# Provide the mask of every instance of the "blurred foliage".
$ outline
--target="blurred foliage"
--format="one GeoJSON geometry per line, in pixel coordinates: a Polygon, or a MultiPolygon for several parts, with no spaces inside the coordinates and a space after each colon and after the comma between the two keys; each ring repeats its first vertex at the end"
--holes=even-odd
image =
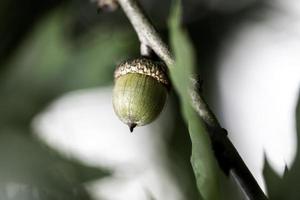
{"type": "MultiPolygon", "coordinates": [[[[34,116],[57,97],[70,90],[98,86],[112,83],[114,64],[128,56],[129,52],[134,52],[138,45],[134,39],[135,35],[131,29],[113,29],[108,26],[102,26],[85,34],[85,36],[74,41],[67,39],[66,28],[68,23],[70,11],[68,7],[64,6],[53,11],[39,22],[28,37],[24,36],[23,41],[14,53],[14,58],[1,65],[0,82],[0,113],[0,157],[1,161],[0,170],[0,199],[24,200],[43,199],[86,199],[91,199],[82,184],[111,174],[107,169],[102,169],[86,166],[76,161],[65,158],[44,145],[33,136],[30,125],[34,116]]],[[[1,43],[4,47],[7,43],[1,43]]],[[[5,37],[5,42],[9,41],[5,37]]]]}
{"type": "MultiPolygon", "coordinates": [[[[95,168],[62,156],[35,138],[31,129],[31,122],[35,115],[42,111],[53,100],[68,91],[111,84],[115,64],[124,59],[138,55],[139,44],[133,29],[121,11],[97,14],[95,5],[88,1],[78,0],[45,0],[41,1],[35,0],[22,1],[14,0],[1,0],[0,5],[0,160],[0,199],[23,200],[48,199],[55,200],[84,199],[91,199],[84,187],[84,183],[110,175],[110,170],[95,168]],[[19,193],[11,192],[18,188],[19,193]]],[[[176,95],[172,94],[171,99],[175,104],[174,127],[165,127],[173,133],[168,145],[171,160],[170,167],[188,200],[202,199],[197,192],[196,182],[202,196],[208,199],[241,199],[241,194],[234,183],[220,173],[213,158],[205,131],[189,105],[185,89],[189,82],[188,78],[191,73],[201,71],[208,87],[215,80],[206,74],[208,70],[211,74],[214,69],[219,48],[227,34],[235,30],[237,24],[265,10],[268,1],[245,0],[241,1],[235,0],[226,1],[218,0],[188,0],[183,2],[184,16],[183,22],[188,29],[192,42],[187,38],[187,33],[180,28],[178,9],[173,12],[171,23],[171,42],[176,55],[177,64],[184,67],[174,68],[171,74],[181,102],[184,119],[179,115],[179,103],[176,95]],[[193,175],[189,160],[191,143],[193,144],[193,167],[196,172],[196,181],[193,175]],[[188,138],[184,120],[186,121],[191,134],[192,142],[188,138]],[[223,6],[229,2],[234,6],[223,6]],[[191,42],[195,50],[191,46],[191,42]]],[[[292,168],[287,170],[283,178],[279,177],[266,162],[265,175],[268,189],[271,199],[299,199],[296,186],[299,178],[300,158],[298,150],[297,158],[292,168]]],[[[166,21],[171,1],[143,0],[141,2],[166,39],[167,32],[166,21]]],[[[298,134],[300,133],[299,110],[298,105],[298,134]]]]}
{"type": "Polygon", "coordinates": [[[1,159],[0,174],[1,179],[0,184],[1,189],[0,192],[0,199],[4,200],[9,199],[31,200],[36,199],[89,199],[89,196],[81,184],[82,183],[109,175],[109,171],[105,170],[101,170],[97,168],[85,166],[74,160],[68,160],[50,150],[46,147],[40,144],[40,142],[30,137],[25,136],[23,132],[19,132],[15,130],[2,130],[0,136],[0,157],[1,159]]]}
{"type": "MultiPolygon", "coordinates": [[[[285,171],[282,177],[280,176],[273,170],[268,161],[265,157],[264,176],[268,193],[271,200],[277,200],[281,199],[290,200],[296,200],[300,199],[299,187],[300,173],[300,150],[298,145],[295,161],[289,170],[287,166],[286,167],[285,171]]],[[[297,136],[297,144],[300,144],[300,98],[298,98],[298,103],[296,111],[296,116],[297,136]]]]}
{"type": "Polygon", "coordinates": [[[0,64],[2,64],[1,68],[4,66],[3,63],[13,54],[16,47],[24,40],[26,35],[30,32],[32,26],[35,24],[49,11],[61,4],[64,1],[58,0],[46,0],[42,1],[36,0],[21,1],[11,0],[2,0],[0,3],[0,36],[1,40],[0,47],[0,64]]]}
{"type": "Polygon", "coordinates": [[[114,68],[114,64],[120,61],[128,55],[127,51],[137,44],[131,42],[132,32],[127,32],[123,29],[112,33],[112,31],[104,27],[100,30],[101,34],[88,41],[80,42],[73,46],[64,39],[64,24],[62,20],[63,16],[62,11],[49,16],[38,28],[31,38],[28,39],[19,50],[13,61],[9,63],[8,70],[4,73],[0,74],[2,98],[0,100],[1,111],[8,114],[5,116],[1,116],[0,125],[6,126],[13,122],[13,126],[20,125],[27,126],[30,122],[32,117],[43,107],[54,98],[67,91],[82,88],[91,87],[99,85],[107,84],[112,81],[112,76],[114,68]]]}

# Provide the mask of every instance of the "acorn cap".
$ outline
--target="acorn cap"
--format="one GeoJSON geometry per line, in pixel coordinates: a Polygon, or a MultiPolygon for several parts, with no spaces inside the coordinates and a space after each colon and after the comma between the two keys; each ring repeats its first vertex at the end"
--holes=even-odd
{"type": "Polygon", "coordinates": [[[118,65],[116,69],[114,74],[114,78],[116,79],[120,77],[129,73],[134,73],[146,75],[151,77],[155,79],[163,84],[168,88],[169,88],[170,84],[166,71],[166,67],[164,63],[160,61],[154,61],[150,59],[145,57],[141,57],[141,58],[134,59],[126,61],[118,65]]]}
{"type": "Polygon", "coordinates": [[[164,68],[164,64],[161,62],[153,61],[147,58],[142,57],[124,62],[119,65],[115,72],[115,84],[113,94],[113,107],[119,119],[129,126],[131,132],[137,126],[141,126],[149,123],[156,119],[162,110],[166,101],[167,93],[170,84],[164,68]]]}

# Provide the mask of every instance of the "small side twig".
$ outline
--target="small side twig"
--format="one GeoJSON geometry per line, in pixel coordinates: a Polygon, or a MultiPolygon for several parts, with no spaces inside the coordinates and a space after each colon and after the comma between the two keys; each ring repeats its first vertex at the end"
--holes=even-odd
{"type": "MultiPolygon", "coordinates": [[[[213,113],[197,88],[197,84],[195,84],[191,94],[193,106],[206,126],[211,140],[213,149],[218,162],[221,168],[225,174],[231,174],[237,181],[243,191],[250,200],[266,200],[267,198],[261,189],[239,154],[227,136],[226,130],[222,128],[216,117],[213,113]]],[[[145,14],[136,0],[117,0],[132,24],[137,34],[141,44],[141,54],[149,52],[149,47],[170,67],[173,65],[174,61],[173,57],[165,43],[164,43],[152,24],[145,14]]]]}

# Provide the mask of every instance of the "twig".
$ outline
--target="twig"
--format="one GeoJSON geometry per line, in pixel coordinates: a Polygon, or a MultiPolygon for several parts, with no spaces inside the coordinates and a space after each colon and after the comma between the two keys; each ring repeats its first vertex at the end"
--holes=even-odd
{"type": "Polygon", "coordinates": [[[206,126],[212,143],[212,147],[214,151],[215,155],[220,166],[225,174],[231,174],[238,183],[247,197],[252,200],[263,200],[267,199],[267,198],[259,186],[257,182],[246,165],[236,149],[230,140],[227,136],[227,131],[223,128],[222,128],[214,114],[211,110],[206,102],[201,95],[201,88],[199,88],[198,83],[194,80],[194,89],[191,93],[193,104],[194,107],[206,126]]]}
{"type": "MultiPolygon", "coordinates": [[[[217,119],[202,96],[200,90],[198,89],[197,82],[195,82],[194,87],[191,93],[193,106],[206,126],[211,140],[213,149],[218,162],[221,168],[226,175],[231,174],[237,181],[243,191],[250,200],[266,200],[267,198],[235,148],[227,136],[227,131],[221,127],[217,119]]],[[[136,0],[117,0],[132,24],[139,38],[142,48],[150,48],[166,63],[169,68],[175,62],[166,44],[164,43],[152,24],[145,14],[136,0]]],[[[142,52],[149,52],[149,49],[141,49],[142,52]]]]}
{"type": "Polygon", "coordinates": [[[132,24],[138,36],[141,43],[142,44],[149,47],[169,66],[171,66],[174,62],[174,60],[167,46],[162,40],[158,33],[150,21],[146,16],[136,0],[118,0],[119,3],[132,24]]]}

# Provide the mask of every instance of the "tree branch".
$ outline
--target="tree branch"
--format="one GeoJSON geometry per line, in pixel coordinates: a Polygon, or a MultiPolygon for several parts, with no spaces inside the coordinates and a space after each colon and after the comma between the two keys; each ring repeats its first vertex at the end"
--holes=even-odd
{"type": "MultiPolygon", "coordinates": [[[[266,200],[267,198],[235,148],[227,136],[226,130],[222,128],[217,119],[202,96],[196,81],[194,81],[194,86],[191,95],[193,106],[204,123],[209,134],[214,152],[218,162],[221,168],[226,175],[231,174],[236,180],[247,197],[251,200],[266,200]]],[[[164,43],[152,24],[145,14],[136,0],[117,0],[132,24],[136,32],[141,43],[141,52],[149,52],[149,48],[153,50],[167,65],[168,67],[172,67],[174,60],[166,44],[164,43]]]]}
{"type": "Polygon", "coordinates": [[[174,62],[174,60],[167,46],[162,40],[158,33],[150,21],[144,13],[144,12],[141,8],[136,0],[118,0],[119,3],[132,24],[136,32],[141,43],[146,46],[151,47],[152,50],[169,66],[171,66],[174,62]]]}

